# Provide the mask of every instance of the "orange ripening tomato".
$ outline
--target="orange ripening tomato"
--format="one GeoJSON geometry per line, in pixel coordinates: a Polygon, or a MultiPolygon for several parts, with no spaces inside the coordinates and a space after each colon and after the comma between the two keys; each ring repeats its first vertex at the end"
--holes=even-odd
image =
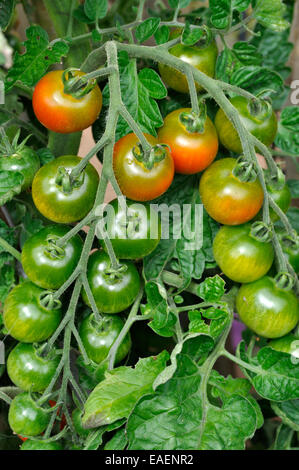
{"type": "MultiPolygon", "coordinates": [[[[48,129],[57,133],[67,134],[84,130],[94,123],[100,113],[102,106],[102,94],[100,89],[97,85],[87,94],[78,100],[69,94],[64,93],[64,86],[62,78],[63,71],[53,71],[46,74],[37,84],[34,90],[32,102],[35,115],[40,122],[48,129]]],[[[76,70],[75,75],[83,76],[85,73],[76,70]]]]}
{"type": "Polygon", "coordinates": [[[216,157],[218,150],[218,139],[216,130],[212,122],[208,116],[206,120],[203,133],[195,132],[189,132],[179,118],[181,113],[187,113],[192,111],[188,108],[182,108],[174,111],[167,115],[164,121],[164,125],[158,130],[158,138],[160,142],[169,145],[175,166],[175,172],[183,174],[194,174],[202,171],[210,165],[216,157]]]}
{"type": "MultiPolygon", "coordinates": [[[[168,150],[164,159],[154,164],[153,168],[147,169],[143,162],[137,160],[133,153],[133,149],[139,143],[139,139],[133,132],[121,138],[115,145],[114,148],[113,165],[115,176],[123,194],[130,199],[136,201],[147,201],[152,200],[163,194],[169,187],[172,182],[174,175],[174,162],[168,150]]],[[[154,146],[159,143],[156,138],[148,134],[144,134],[149,143],[154,146]]]]}
{"type": "Polygon", "coordinates": [[[213,163],[203,174],[200,181],[200,187],[199,189],[202,202],[206,210],[211,217],[218,222],[227,225],[239,225],[249,221],[258,213],[262,206],[264,197],[263,189],[258,179],[253,182],[242,182],[233,174],[233,170],[236,164],[236,159],[232,158],[224,158],[213,163]]]}

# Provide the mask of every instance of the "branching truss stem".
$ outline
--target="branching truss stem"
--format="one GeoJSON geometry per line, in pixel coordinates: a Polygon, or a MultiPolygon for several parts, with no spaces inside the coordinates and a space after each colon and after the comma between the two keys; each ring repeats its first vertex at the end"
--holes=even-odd
{"type": "MultiPolygon", "coordinates": [[[[138,124],[130,114],[121,99],[120,81],[118,65],[118,51],[126,51],[130,57],[146,59],[163,63],[176,69],[186,75],[189,86],[192,108],[194,112],[198,113],[198,101],[195,82],[202,86],[223,110],[236,129],[240,138],[245,157],[254,164],[265,195],[263,216],[264,222],[271,225],[269,211],[269,204],[275,210],[289,232],[294,232],[286,217],[268,194],[263,171],[258,163],[255,147],[264,155],[271,172],[276,172],[276,166],[270,151],[249,133],[241,120],[237,111],[226,96],[224,92],[230,91],[250,99],[255,97],[246,91],[223,82],[212,79],[168,52],[169,43],[155,47],[151,47],[132,44],[118,43],[114,41],[109,41],[103,46],[91,53],[82,68],[93,78],[102,75],[108,75],[110,98],[106,129],[101,139],[72,172],[72,177],[77,177],[84,169],[92,157],[100,150],[104,148],[104,156],[102,173],[93,209],[82,221],[67,234],[58,241],[61,246],[77,233],[86,225],[90,226],[84,245],[78,266],[70,278],[54,295],[58,299],[70,285],[75,282],[74,288],[68,310],[58,329],[48,341],[48,350],[52,347],[62,332],[64,332],[63,347],[63,353],[55,374],[51,382],[43,394],[45,396],[51,393],[62,372],[62,382],[57,401],[61,406],[61,411],[65,414],[68,426],[72,429],[73,425],[66,405],[67,390],[68,384],[72,386],[80,401],[84,402],[85,398],[71,371],[70,362],[71,338],[73,333],[86,363],[88,359],[75,327],[75,311],[82,287],[84,287],[94,314],[99,320],[100,316],[90,289],[86,275],[87,262],[92,246],[95,235],[96,221],[96,208],[103,203],[109,180],[117,195],[122,195],[113,171],[113,149],[118,118],[122,116],[127,122],[140,141],[144,151],[148,151],[150,146],[138,124]],[[102,64],[107,58],[107,67],[102,71],[94,72],[93,63],[102,64]]],[[[137,314],[143,293],[142,288],[120,334],[109,353],[108,360],[109,369],[113,368],[118,348],[121,342],[135,321],[148,318],[137,314]]],[[[294,274],[290,266],[286,265],[281,248],[277,249],[277,240],[275,237],[274,245],[280,264],[294,274]]],[[[0,245],[20,260],[19,254],[14,248],[8,247],[6,242],[0,239],[0,245]]],[[[117,262],[112,246],[108,242],[107,246],[112,265],[116,266],[117,262]]],[[[49,438],[53,427],[57,411],[54,412],[44,438],[49,438]]],[[[122,28],[131,29],[140,23],[141,9],[137,21],[122,28]]],[[[168,26],[183,26],[182,22],[167,22],[168,26]]],[[[101,32],[106,33],[115,32],[115,28],[109,28],[101,32]]],[[[72,41],[84,39],[89,35],[73,38],[72,41]]],[[[213,356],[210,362],[211,368],[217,358],[213,356]]],[[[299,288],[298,281],[295,287],[299,288]]]]}

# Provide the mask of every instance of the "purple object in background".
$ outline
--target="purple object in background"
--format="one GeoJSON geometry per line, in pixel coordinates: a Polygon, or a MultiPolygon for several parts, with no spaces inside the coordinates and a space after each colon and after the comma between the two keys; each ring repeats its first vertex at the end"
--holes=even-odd
{"type": "Polygon", "coordinates": [[[231,345],[234,352],[236,349],[236,348],[242,339],[242,333],[246,328],[246,327],[243,323],[238,320],[234,319],[230,333],[230,337],[231,345]]]}

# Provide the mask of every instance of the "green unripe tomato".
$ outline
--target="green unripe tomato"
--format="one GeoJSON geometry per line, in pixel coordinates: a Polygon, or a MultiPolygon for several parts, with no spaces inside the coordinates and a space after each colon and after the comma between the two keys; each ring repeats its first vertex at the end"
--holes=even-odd
{"type": "Polygon", "coordinates": [[[235,282],[245,283],[254,281],[262,277],[269,271],[274,259],[274,251],[271,243],[265,243],[255,240],[250,234],[251,224],[245,224],[237,226],[225,226],[221,227],[216,236],[213,243],[213,250],[215,260],[224,274],[235,282]]]}
{"type": "Polygon", "coordinates": [[[20,172],[24,176],[24,180],[22,186],[22,190],[28,189],[31,185],[36,172],[40,169],[40,161],[38,156],[35,151],[28,147],[23,147],[21,150],[12,155],[0,155],[0,171],[5,171],[20,172]]]}
{"type": "MultiPolygon", "coordinates": [[[[215,74],[216,62],[218,54],[217,46],[215,40],[212,40],[209,44],[201,46],[199,45],[189,46],[181,44],[177,44],[169,49],[170,54],[191,65],[206,75],[213,78],[215,74]]],[[[173,68],[165,64],[159,63],[159,70],[162,78],[166,85],[176,91],[183,93],[188,93],[189,89],[187,80],[184,74],[173,68]]],[[[179,32],[175,30],[170,36],[170,38],[174,38],[178,36],[179,32]]],[[[199,84],[195,84],[198,91],[202,91],[203,89],[199,84]]]]}
{"type": "Polygon", "coordinates": [[[20,450],[28,450],[32,451],[35,450],[41,450],[52,451],[63,450],[63,447],[61,443],[56,441],[54,442],[46,442],[42,440],[32,440],[28,439],[21,445],[20,450]]]}
{"type": "MultiPolygon", "coordinates": [[[[159,242],[161,234],[161,226],[158,214],[151,211],[148,204],[126,200],[126,204],[127,210],[122,208],[117,198],[109,203],[107,210],[107,220],[106,229],[109,235],[116,257],[120,259],[136,259],[145,257],[155,249],[159,242]]],[[[105,243],[101,241],[102,246],[105,248],[105,243]]]]}
{"type": "MultiPolygon", "coordinates": [[[[290,206],[291,200],[291,193],[289,188],[287,184],[285,184],[282,189],[278,190],[275,190],[268,186],[267,187],[268,191],[270,195],[273,199],[274,201],[285,214],[288,210],[290,206]]],[[[270,207],[270,216],[272,220],[273,221],[277,221],[279,218],[275,211],[270,207]]]]}
{"type": "Polygon", "coordinates": [[[277,287],[274,280],[267,276],[264,277],[254,282],[242,285],[238,292],[236,299],[236,303],[237,311],[244,324],[258,335],[268,338],[278,338],[287,334],[296,326],[299,320],[299,307],[298,300],[293,292],[284,290],[277,287]]]}
{"type": "MultiPolygon", "coordinates": [[[[104,251],[96,251],[89,258],[87,270],[87,276],[91,291],[94,297],[97,306],[100,312],[113,314],[121,312],[130,306],[135,300],[138,294],[140,287],[140,279],[139,274],[134,264],[129,261],[122,261],[121,266],[121,270],[111,274],[111,264],[109,256],[104,251]]],[[[82,297],[85,303],[90,307],[90,304],[84,288],[82,292],[82,297]]]]}
{"type": "Polygon", "coordinates": [[[70,229],[69,227],[60,225],[46,226],[38,232],[27,239],[23,247],[21,260],[23,268],[29,279],[35,284],[45,289],[55,290],[63,285],[74,271],[79,261],[81,255],[83,244],[79,235],[75,235],[62,247],[58,247],[54,244],[60,238],[67,234],[70,229]]]}
{"type": "Polygon", "coordinates": [[[20,342],[29,343],[42,342],[49,338],[54,332],[58,326],[61,320],[62,314],[61,308],[54,309],[48,309],[42,306],[40,302],[40,295],[45,291],[29,281],[26,281],[13,288],[5,300],[3,318],[5,328],[8,330],[9,334],[20,342]]]}
{"type": "Polygon", "coordinates": [[[10,353],[7,360],[7,372],[12,382],[18,387],[25,391],[37,392],[41,392],[46,389],[55,373],[59,363],[59,357],[55,351],[49,353],[48,356],[44,357],[40,354],[39,350],[35,345],[23,343],[19,343],[10,353]]]}
{"type": "MultiPolygon", "coordinates": [[[[92,314],[84,319],[80,327],[79,333],[87,354],[91,360],[98,364],[105,360],[112,346],[119,335],[124,325],[124,321],[119,317],[106,315],[102,316],[101,322],[97,322],[93,314],[92,314]]],[[[116,357],[116,363],[121,362],[127,355],[131,347],[131,341],[130,334],[127,334],[118,349],[116,357]]]]}
{"type": "MultiPolygon", "coordinates": [[[[231,104],[235,107],[239,114],[240,119],[250,133],[267,146],[270,146],[274,141],[277,130],[277,120],[274,112],[268,114],[254,115],[250,112],[248,100],[245,97],[237,96],[230,99],[231,104]]],[[[223,110],[219,109],[216,115],[215,121],[215,125],[218,133],[219,139],[223,146],[227,149],[238,154],[243,153],[241,142],[237,132],[232,123],[227,117],[223,110]]]]}
{"type": "Polygon", "coordinates": [[[14,433],[26,436],[36,436],[41,434],[46,428],[50,419],[50,414],[44,409],[39,406],[28,393],[21,393],[13,399],[10,405],[8,416],[9,425],[14,433]]]}

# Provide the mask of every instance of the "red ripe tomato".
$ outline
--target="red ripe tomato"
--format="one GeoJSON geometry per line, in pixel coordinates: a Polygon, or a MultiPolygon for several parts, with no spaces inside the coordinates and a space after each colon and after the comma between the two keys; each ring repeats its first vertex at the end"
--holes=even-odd
{"type": "MultiPolygon", "coordinates": [[[[64,85],[62,79],[63,71],[53,71],[46,74],[37,84],[34,90],[32,102],[34,111],[37,118],[47,129],[59,133],[66,134],[81,131],[92,125],[100,113],[102,106],[102,95],[100,89],[97,85],[87,94],[78,100],[69,94],[64,93],[64,85]]],[[[75,74],[81,76],[86,75],[82,72],[78,70],[75,74]]]]}
{"type": "MultiPolygon", "coordinates": [[[[113,161],[114,173],[123,194],[130,199],[136,201],[148,201],[156,198],[165,192],[169,187],[172,182],[174,174],[174,162],[168,151],[164,159],[154,164],[153,168],[149,169],[141,162],[136,159],[132,151],[135,146],[140,142],[135,134],[131,133],[121,138],[115,145],[113,161]]],[[[158,140],[154,137],[148,134],[144,134],[150,144],[154,146],[158,144],[158,140]]]]}
{"type": "Polygon", "coordinates": [[[211,217],[218,222],[227,225],[239,225],[249,221],[258,213],[263,203],[264,195],[262,187],[257,178],[254,182],[242,182],[232,174],[236,161],[234,158],[226,158],[214,162],[203,174],[200,181],[200,194],[202,202],[206,210],[211,217]]]}
{"type": "Polygon", "coordinates": [[[216,130],[211,120],[207,117],[203,133],[193,132],[189,132],[180,120],[181,113],[187,113],[191,112],[191,108],[184,108],[173,111],[165,117],[164,126],[159,129],[158,136],[160,142],[169,145],[175,166],[175,172],[183,174],[194,174],[203,170],[209,166],[216,157],[218,150],[218,139],[216,130]]]}

